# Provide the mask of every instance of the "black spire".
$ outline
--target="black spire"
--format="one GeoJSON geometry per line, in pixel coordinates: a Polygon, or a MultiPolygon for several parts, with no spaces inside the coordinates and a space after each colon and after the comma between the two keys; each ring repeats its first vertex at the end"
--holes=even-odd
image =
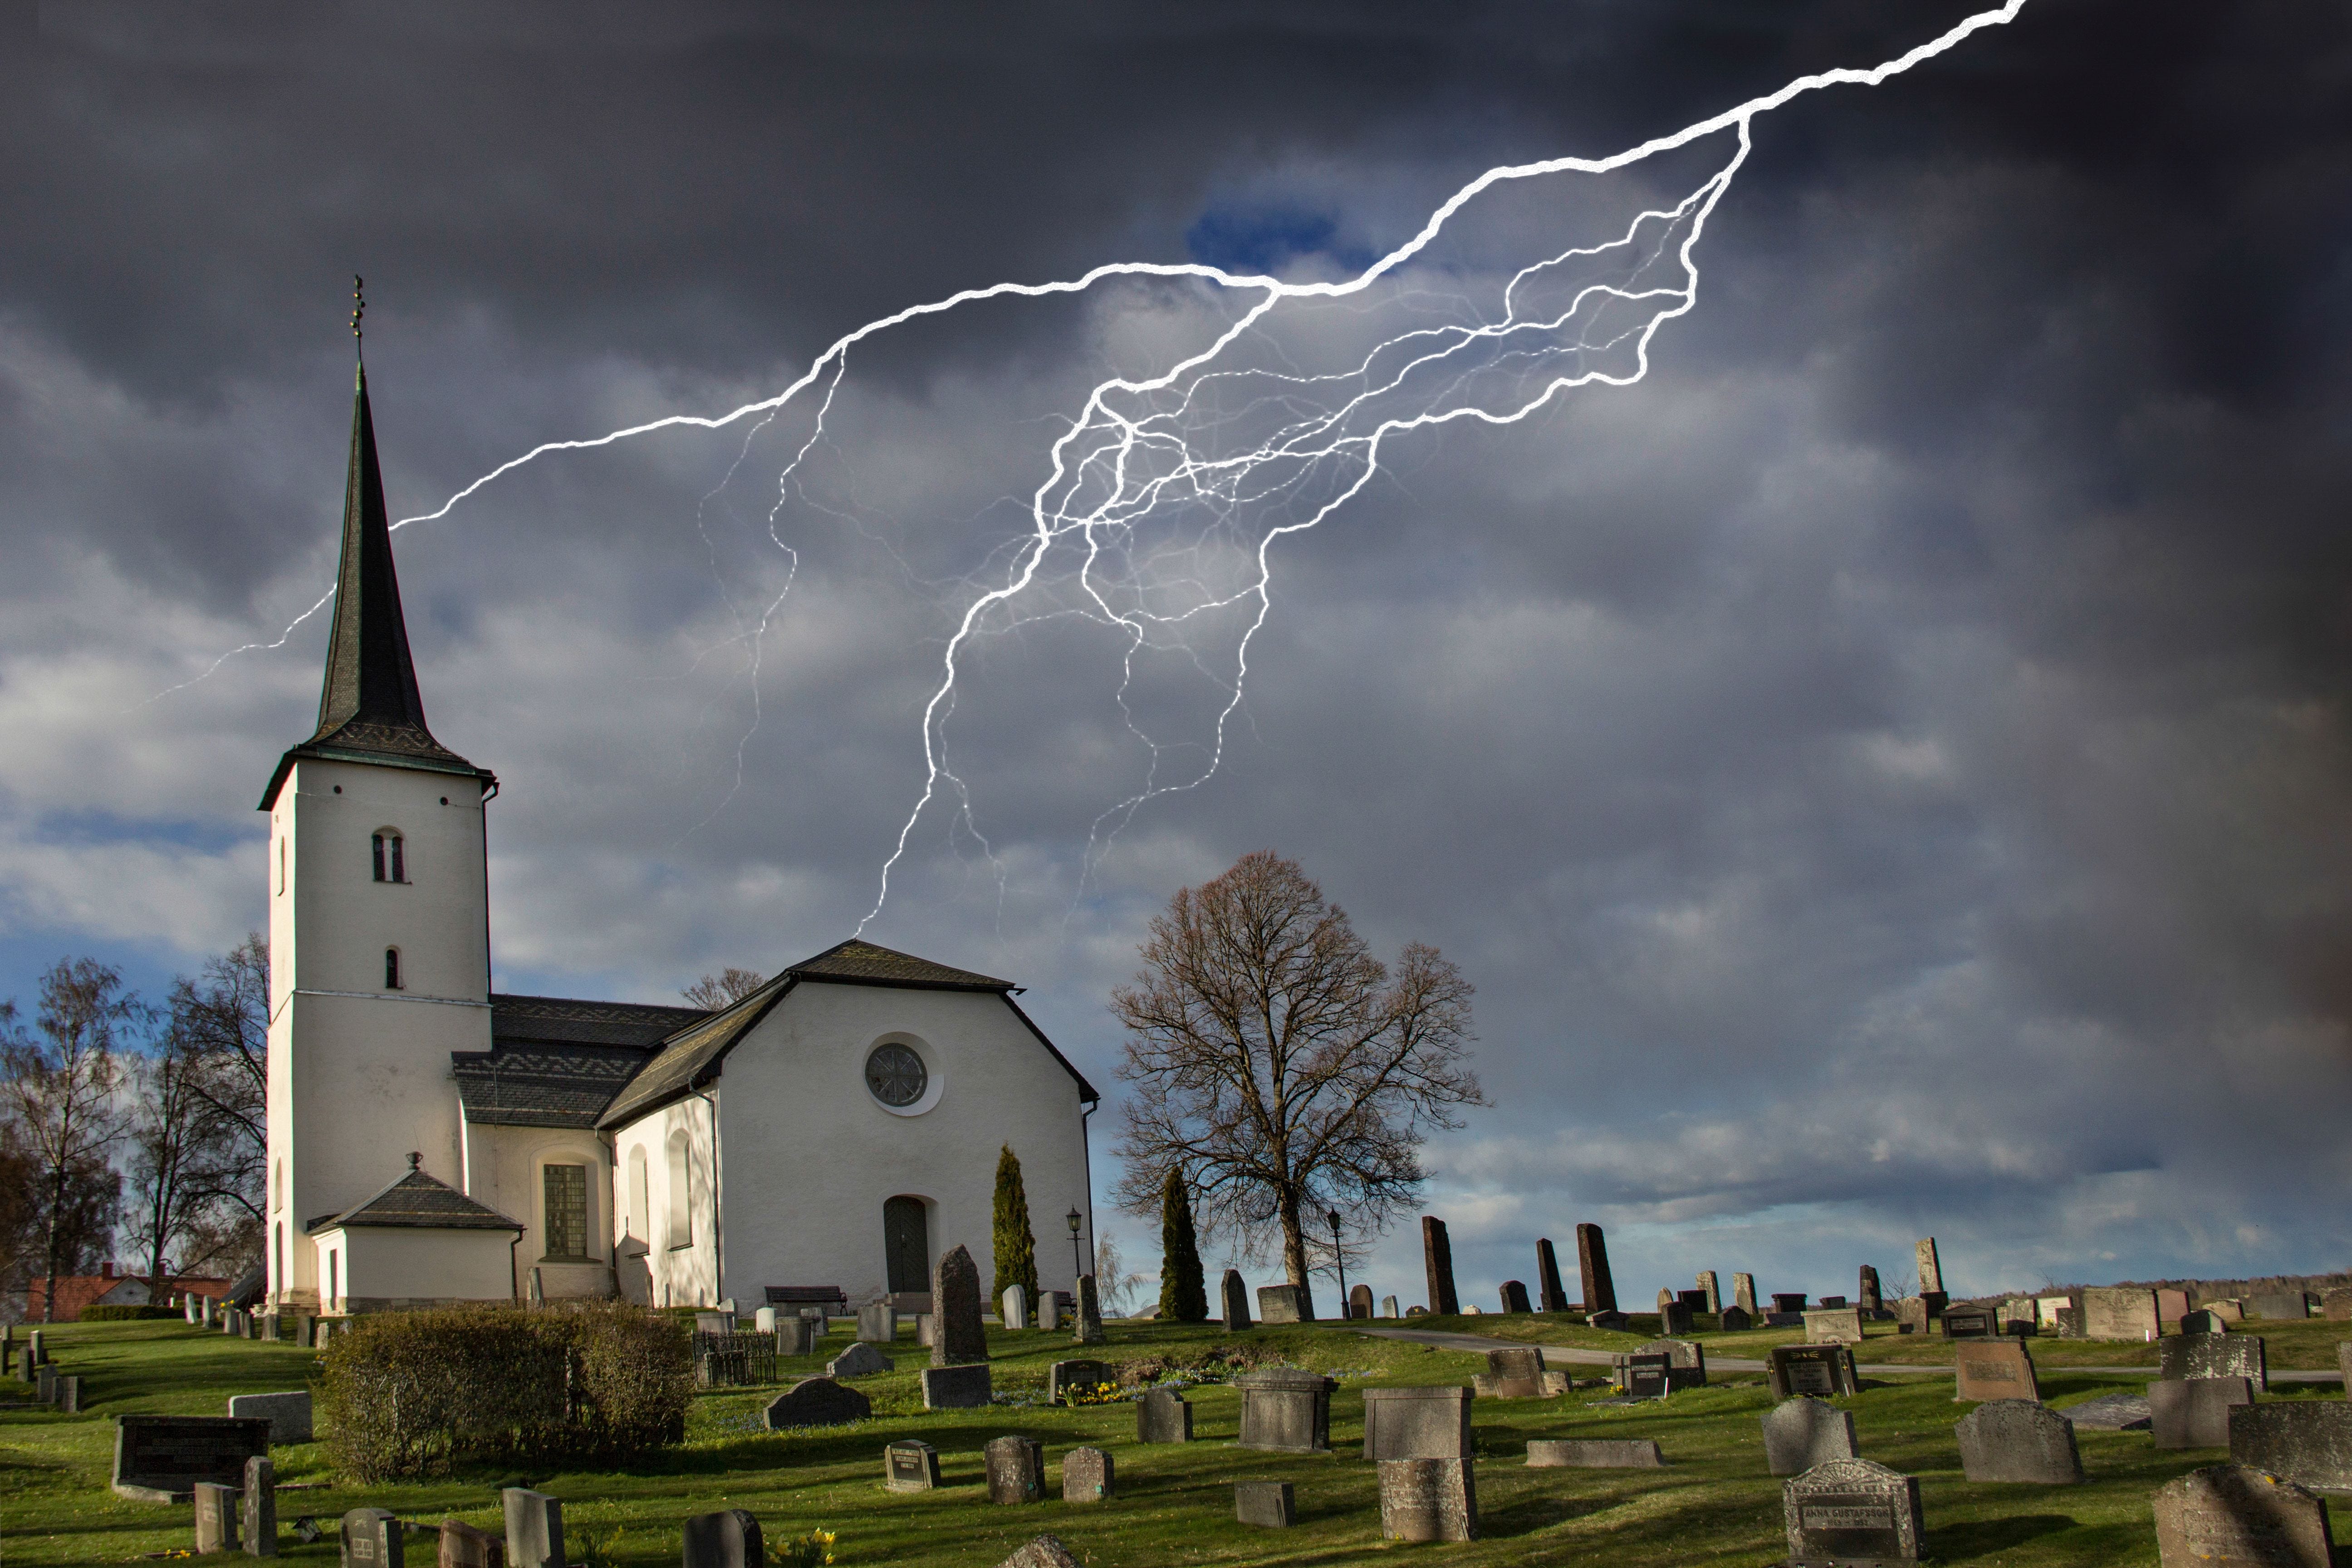
{"type": "Polygon", "coordinates": [[[357,373],[339,573],[317,729],[310,739],[284,754],[261,805],[269,810],[295,760],[318,757],[476,775],[488,782],[493,776],[441,746],[426,727],[399,595],[363,364],[357,373]]]}

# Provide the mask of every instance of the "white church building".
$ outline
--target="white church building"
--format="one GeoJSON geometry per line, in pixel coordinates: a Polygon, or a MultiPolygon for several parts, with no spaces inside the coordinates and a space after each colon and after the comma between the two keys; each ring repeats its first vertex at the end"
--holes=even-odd
{"type": "Polygon", "coordinates": [[[1059,1270],[1066,1209],[1093,1238],[1087,1123],[1099,1096],[1021,1009],[1012,983],[854,940],[797,963],[721,1011],[493,992],[485,828],[496,777],[439,744],[427,729],[404,624],[363,370],[356,387],[339,579],[317,731],[280,759],[260,803],[269,816],[268,1299],[286,1310],[333,1314],[460,1301],[618,1296],[651,1305],[753,1303],[832,1288],[853,1300],[927,1293],[934,1258],[961,1242],[987,1268],[999,1147],[1009,1143],[1022,1159],[1044,1289],[1076,1289],[1059,1270]]]}

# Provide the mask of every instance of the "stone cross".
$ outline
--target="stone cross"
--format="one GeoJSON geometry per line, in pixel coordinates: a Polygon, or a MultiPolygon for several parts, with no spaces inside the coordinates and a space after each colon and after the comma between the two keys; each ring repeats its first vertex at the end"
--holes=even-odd
{"type": "Polygon", "coordinates": [[[1078,1310],[1076,1342],[1084,1344],[1097,1344],[1108,1342],[1100,1310],[1097,1277],[1087,1273],[1077,1279],[1078,1310]]]}
{"type": "Polygon", "coordinates": [[[983,1447],[990,1501],[1003,1506],[1040,1501],[1044,1495],[1044,1460],[1042,1445],[1030,1437],[1009,1436],[990,1440],[983,1447]]]}
{"type": "Polygon", "coordinates": [[[501,1494],[505,1527],[507,1568],[561,1568],[565,1562],[562,1501],[548,1494],[522,1488],[506,1488],[501,1494]]]}
{"type": "Polygon", "coordinates": [[[1460,1309],[1455,1287],[1448,1231],[1444,1222],[1433,1216],[1424,1215],[1422,1221],[1426,1281],[1430,1311],[1441,1315],[1456,1315],[1460,1309]]]}
{"type": "Polygon", "coordinates": [[[1251,1329],[1254,1325],[1250,1310],[1248,1289],[1241,1273],[1237,1269],[1228,1268],[1223,1276],[1220,1290],[1223,1322],[1227,1331],[1237,1331],[1251,1329]]]}
{"type": "Polygon", "coordinates": [[[936,1319],[935,1342],[931,1349],[931,1365],[939,1367],[985,1362],[988,1358],[987,1340],[981,1312],[982,1297],[978,1270],[966,1247],[960,1244],[939,1258],[933,1271],[933,1310],[936,1319]]]}
{"type": "Polygon", "coordinates": [[[684,1523],[683,1568],[764,1568],[767,1562],[761,1528],[752,1515],[743,1510],[731,1510],[689,1517],[684,1523]]]}
{"type": "Polygon", "coordinates": [[[274,1464],[269,1458],[257,1456],[247,1458],[240,1497],[240,1534],[246,1554],[262,1557],[277,1556],[277,1531],[274,1464]]]}
{"type": "Polygon", "coordinates": [[[1548,1238],[1538,1238],[1538,1246],[1539,1310],[1546,1312],[1564,1311],[1569,1304],[1565,1296],[1556,1254],[1551,1241],[1548,1238]]]}
{"type": "Polygon", "coordinates": [[[1576,1226],[1584,1310],[1589,1316],[1598,1312],[1617,1310],[1617,1303],[1608,1261],[1603,1233],[1597,1224],[1580,1223],[1576,1226]]]}
{"type": "Polygon", "coordinates": [[[1981,1403],[1955,1426],[1965,1474],[1971,1482],[2079,1483],[2084,1479],[2072,1420],[2032,1400],[2010,1399],[1981,1403]]]}
{"type": "Polygon", "coordinates": [[[1081,1447],[1068,1451],[1062,1464],[1063,1495],[1066,1504],[1107,1500],[1114,1494],[1114,1458],[1105,1450],[1090,1447],[1081,1447]]]}

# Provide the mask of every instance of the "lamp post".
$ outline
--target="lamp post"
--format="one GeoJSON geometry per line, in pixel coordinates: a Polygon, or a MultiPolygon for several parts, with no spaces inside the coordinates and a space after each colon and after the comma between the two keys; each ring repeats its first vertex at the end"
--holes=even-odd
{"type": "Polygon", "coordinates": [[[1075,1279],[1085,1273],[1080,1252],[1079,1240],[1083,1218],[1079,1211],[1074,1206],[1065,1217],[1072,1241],[1074,1260],[1074,1292],[1076,1288],[1075,1279]]]}
{"type": "Polygon", "coordinates": [[[1327,1212],[1327,1217],[1333,1237],[1335,1262],[1338,1270],[1339,1298],[1343,1321],[1350,1318],[1344,1268],[1344,1257],[1340,1249],[1341,1217],[1335,1209],[1327,1212]]]}

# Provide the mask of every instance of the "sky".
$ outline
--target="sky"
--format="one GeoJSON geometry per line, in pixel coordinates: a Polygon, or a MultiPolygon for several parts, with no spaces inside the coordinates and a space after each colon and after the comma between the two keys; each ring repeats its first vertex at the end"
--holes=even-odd
{"type": "MultiPolygon", "coordinates": [[[[408,626],[435,733],[501,779],[489,842],[498,987],[657,1002],[724,964],[772,972],[853,934],[1024,984],[1024,1005],[1107,1097],[1092,1133],[1098,1194],[1115,1179],[1120,1038],[1106,1003],[1169,896],[1262,847],[1297,858],[1381,954],[1433,943],[1476,985],[1475,1064],[1491,1101],[1424,1151],[1465,1301],[1534,1275],[1534,1239],[1603,1224],[1623,1299],[1740,1269],[1768,1290],[1850,1291],[1860,1263],[1903,1282],[1914,1237],[1937,1235],[1954,1291],[2346,1268],[2352,1091],[2352,755],[2346,732],[2352,22],[2339,6],[2041,1],[1884,84],[1812,91],[1729,131],[1618,170],[1503,181],[1362,289],[1286,298],[1219,348],[1266,290],[1129,273],[1072,294],[982,299],[829,345],[914,305],[1130,262],[1346,284],[1487,169],[1623,152],[1823,70],[1889,61],[1969,15],[1953,5],[1303,5],[42,6],[15,12],[0,79],[0,997],[85,952],[155,993],[263,920],[261,787],[317,706],[331,583],[351,407],[350,277],[367,276],[366,363],[392,509],[408,626]],[[1237,465],[1283,421],[1332,409],[1342,392],[1394,426],[1379,447],[1237,465]],[[549,454],[446,501],[539,445],[768,401],[816,372],[773,413],[549,454]],[[1558,331],[1467,339],[1598,282],[1618,289],[1558,331]],[[1349,381],[1345,370],[1405,332],[1471,357],[1349,381]],[[1097,522],[1027,556],[1040,494],[1097,522]],[[1108,467],[1111,418],[1150,435],[1108,467]]],[[[1424,1293],[1409,1217],[1350,1273],[1412,1302],[1424,1293]]],[[[1100,1215],[1148,1274],[1157,1223],[1100,1215]]]]}

